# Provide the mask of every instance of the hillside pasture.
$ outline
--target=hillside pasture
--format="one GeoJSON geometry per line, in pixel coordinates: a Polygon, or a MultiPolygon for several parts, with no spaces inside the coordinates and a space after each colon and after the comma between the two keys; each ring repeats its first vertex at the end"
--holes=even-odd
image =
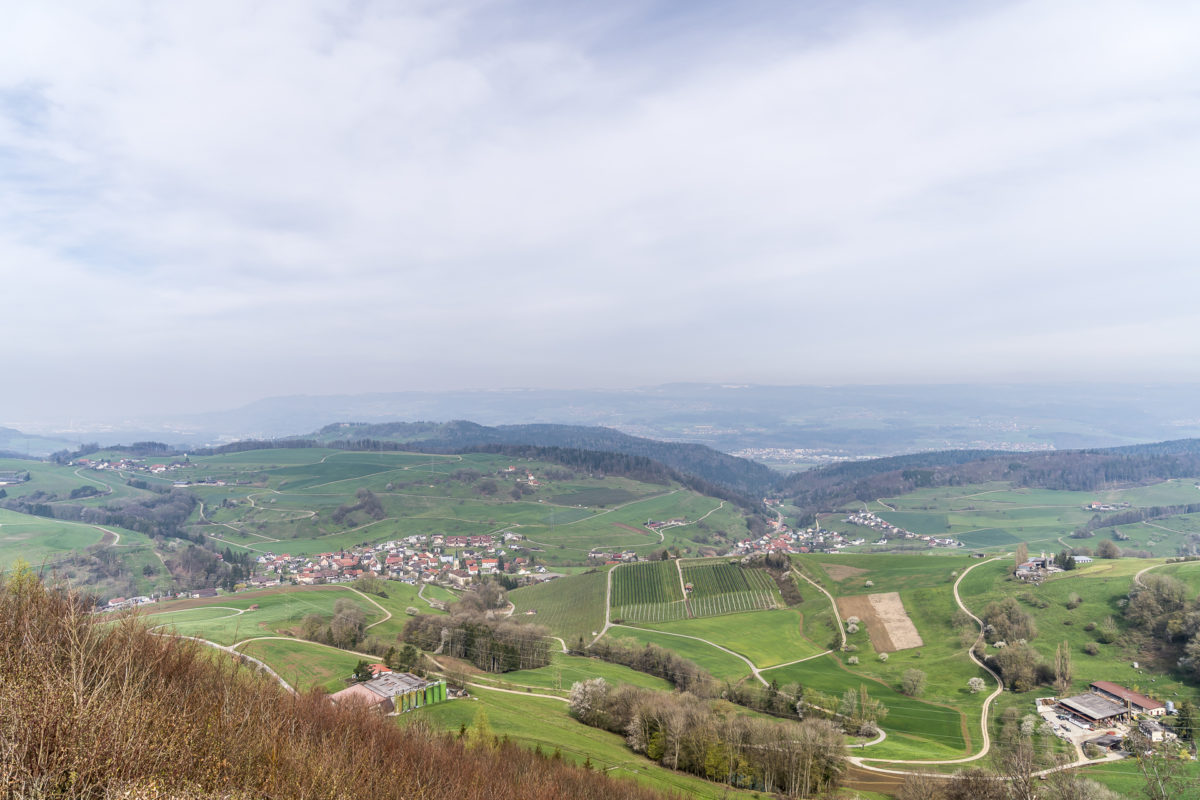
{"type": "Polygon", "coordinates": [[[968,718],[959,709],[903,695],[890,685],[851,671],[843,666],[836,655],[831,654],[798,664],[777,668],[765,673],[764,678],[778,680],[781,685],[794,682],[839,699],[847,689],[856,691],[865,686],[871,697],[881,701],[889,710],[882,726],[889,734],[886,741],[858,755],[874,758],[953,758],[967,754],[968,742],[965,736],[968,718]]]}
{"type": "MultiPolygon", "coordinates": [[[[696,637],[727,648],[746,657],[759,668],[770,667],[813,656],[825,649],[804,636],[802,615],[796,609],[775,609],[766,611],[731,614],[710,618],[686,620],[664,624],[644,625],[647,629],[696,637]]],[[[674,649],[678,644],[673,642],[670,646],[674,649]]]]}
{"type": "Polygon", "coordinates": [[[475,676],[472,680],[490,680],[503,687],[516,688],[532,687],[540,691],[549,691],[566,694],[573,683],[599,677],[614,685],[624,684],[666,691],[672,691],[672,685],[663,679],[620,665],[608,663],[595,658],[554,653],[550,665],[536,669],[510,672],[499,676],[475,676]]]}
{"type": "Polygon", "coordinates": [[[332,619],[334,606],[338,600],[345,599],[362,609],[366,615],[368,625],[384,617],[380,610],[355,592],[341,586],[320,586],[316,587],[292,587],[222,596],[209,600],[182,600],[155,606],[156,612],[145,616],[146,624],[161,627],[162,631],[201,638],[224,645],[232,645],[239,641],[266,636],[293,635],[306,614],[317,614],[332,619]],[[236,611],[205,619],[195,619],[195,610],[211,606],[231,607],[236,611]]]}
{"type": "MultiPolygon", "coordinates": [[[[1149,485],[1082,492],[1019,488],[1000,482],[957,487],[939,487],[919,490],[897,497],[885,499],[871,509],[889,522],[917,533],[954,536],[965,545],[977,549],[1011,548],[1018,542],[1027,542],[1031,551],[1059,549],[1072,531],[1088,522],[1096,512],[1084,507],[1093,502],[1113,504],[1129,503],[1133,508],[1183,504],[1200,502],[1200,490],[1195,479],[1174,479],[1149,485]]],[[[1148,526],[1122,526],[1121,531],[1133,539],[1126,547],[1149,550],[1155,556],[1173,555],[1187,543],[1188,524],[1178,526],[1155,520],[1148,526]],[[1165,530],[1150,530],[1158,525],[1165,530]]],[[[1109,537],[1112,529],[1099,529],[1096,535],[1109,537]]],[[[1111,512],[1098,512],[1102,519],[1111,512]]]]}
{"type": "Polygon", "coordinates": [[[515,529],[526,537],[525,545],[545,564],[583,564],[593,549],[646,553],[673,544],[690,551],[697,543],[686,537],[702,530],[688,525],[660,535],[643,528],[647,518],[695,520],[709,514],[705,534],[719,531],[730,537],[745,532],[744,518],[718,501],[683,489],[647,484],[621,477],[550,479],[564,470],[551,464],[523,460],[510,472],[511,459],[489,454],[444,455],[287,450],[261,451],[252,459],[223,462],[221,456],[207,458],[196,474],[224,480],[226,485],[207,484],[190,487],[206,504],[203,519],[197,514],[195,530],[230,546],[257,552],[286,552],[296,555],[333,551],[340,548],[415,535],[485,535],[515,529]],[[338,506],[354,506],[358,489],[372,490],[384,512],[380,520],[357,511],[332,519],[338,506]],[[518,480],[527,470],[540,477],[537,487],[518,480]]]}
{"type": "Polygon", "coordinates": [[[987,528],[978,530],[956,533],[955,538],[966,546],[977,549],[1008,547],[1014,546],[1023,539],[1005,530],[998,528],[987,528]]]}
{"type": "Polygon", "coordinates": [[[294,688],[301,692],[316,688],[332,693],[345,688],[361,656],[345,651],[302,640],[257,639],[243,644],[237,651],[262,661],[269,666],[294,688]]]}
{"type": "Polygon", "coordinates": [[[751,672],[745,662],[705,642],[641,627],[614,625],[606,635],[609,639],[630,641],[639,645],[651,643],[672,651],[683,658],[692,661],[718,679],[736,681],[748,676],[751,672]]]}
{"type": "Polygon", "coordinates": [[[919,555],[895,554],[809,554],[792,556],[793,563],[803,572],[821,584],[833,595],[895,592],[901,592],[924,587],[949,586],[955,580],[955,573],[978,561],[968,556],[932,552],[919,555]],[[835,570],[835,574],[845,575],[839,581],[823,568],[825,564],[845,566],[852,564],[857,571],[851,575],[835,570]]]}
{"type": "Polygon", "coordinates": [[[569,493],[551,496],[547,501],[558,505],[575,506],[601,507],[616,505],[638,499],[639,495],[627,489],[598,487],[591,488],[580,488],[569,493]]]}
{"type": "Polygon", "coordinates": [[[44,563],[50,563],[73,551],[80,550],[112,538],[99,529],[86,524],[65,522],[42,517],[22,514],[5,509],[0,509],[0,572],[8,569],[15,560],[22,559],[36,567],[44,563]]]}
{"type": "Polygon", "coordinates": [[[631,779],[676,796],[712,800],[728,797],[752,797],[751,793],[738,790],[666,769],[629,750],[622,736],[583,725],[569,715],[566,703],[559,700],[507,693],[472,686],[472,698],[427,706],[400,716],[400,723],[423,719],[440,729],[452,732],[475,725],[480,714],[485,715],[491,730],[528,749],[539,748],[547,757],[558,751],[564,760],[578,764],[590,760],[593,767],[617,779],[631,779]]]}

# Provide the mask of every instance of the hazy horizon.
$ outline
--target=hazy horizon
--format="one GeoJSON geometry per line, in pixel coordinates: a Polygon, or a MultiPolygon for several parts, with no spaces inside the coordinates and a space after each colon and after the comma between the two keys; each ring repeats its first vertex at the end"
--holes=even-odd
{"type": "Polygon", "coordinates": [[[1200,325],[1188,299],[1200,288],[1193,208],[1200,207],[1200,52],[1193,45],[1200,7],[1182,2],[943,3],[552,3],[533,0],[434,3],[268,2],[251,6],[231,1],[194,6],[32,4],[12,10],[0,35],[0,259],[7,297],[0,420],[140,417],[237,408],[264,397],[513,386],[627,388],[682,381],[786,386],[1200,380],[1200,325]]]}

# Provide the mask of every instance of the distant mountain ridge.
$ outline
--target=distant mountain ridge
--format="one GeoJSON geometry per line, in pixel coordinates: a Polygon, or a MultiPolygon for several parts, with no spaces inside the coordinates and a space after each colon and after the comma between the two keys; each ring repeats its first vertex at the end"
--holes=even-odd
{"type": "Polygon", "coordinates": [[[745,495],[760,497],[777,483],[778,474],[769,468],[750,460],[726,454],[703,445],[660,441],[627,435],[619,431],[602,427],[544,424],[485,426],[465,420],[446,422],[406,422],[371,424],[339,423],[325,426],[314,435],[300,438],[313,438],[322,443],[370,440],[411,444],[417,449],[440,449],[447,450],[494,445],[549,447],[616,453],[647,458],[682,472],[745,495]]]}
{"type": "Polygon", "coordinates": [[[814,513],[836,509],[858,502],[873,502],[879,498],[898,496],[919,488],[973,484],[991,481],[1010,481],[1014,486],[1074,491],[1092,491],[1175,478],[1200,478],[1200,439],[1183,439],[1147,444],[1098,449],[1027,452],[974,451],[968,450],[921,453],[823,467],[781,478],[775,489],[801,509],[801,519],[808,519],[814,513]]]}

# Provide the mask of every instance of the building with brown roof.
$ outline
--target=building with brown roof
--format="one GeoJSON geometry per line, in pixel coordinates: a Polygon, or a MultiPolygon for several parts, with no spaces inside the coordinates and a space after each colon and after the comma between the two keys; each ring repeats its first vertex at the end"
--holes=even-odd
{"type": "Polygon", "coordinates": [[[1140,693],[1128,689],[1118,684],[1106,681],[1097,681],[1090,684],[1091,691],[1121,704],[1136,713],[1142,713],[1154,716],[1162,716],[1166,714],[1165,704],[1140,693]]]}

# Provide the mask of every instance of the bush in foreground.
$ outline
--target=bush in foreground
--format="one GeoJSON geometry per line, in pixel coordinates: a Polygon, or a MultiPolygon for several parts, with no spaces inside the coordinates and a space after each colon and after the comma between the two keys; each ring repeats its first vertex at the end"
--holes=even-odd
{"type": "Polygon", "coordinates": [[[355,709],[334,707],[322,693],[292,695],[223,655],[194,642],[150,633],[135,618],[112,622],[92,615],[75,598],[47,591],[31,573],[18,571],[0,589],[0,797],[93,798],[351,798],[449,800],[484,798],[579,798],[648,800],[659,795],[641,787],[552,761],[512,746],[468,748],[449,735],[438,735],[355,709]]]}

